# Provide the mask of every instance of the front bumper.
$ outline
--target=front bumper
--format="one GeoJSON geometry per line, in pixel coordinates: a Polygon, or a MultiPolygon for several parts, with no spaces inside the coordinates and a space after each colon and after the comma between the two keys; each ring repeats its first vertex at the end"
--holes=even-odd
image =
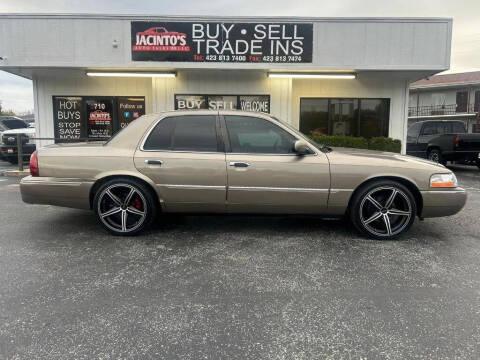
{"type": "Polygon", "coordinates": [[[25,203],[36,204],[44,204],[83,209],[90,209],[90,192],[93,182],[80,179],[54,178],[52,177],[37,177],[27,176],[22,179],[20,183],[20,188],[22,199],[25,203]]]}
{"type": "Polygon", "coordinates": [[[423,200],[423,207],[421,216],[425,218],[448,216],[458,213],[465,205],[467,196],[466,191],[462,188],[457,188],[453,189],[442,189],[423,191],[421,193],[423,200]]]}
{"type": "MultiPolygon", "coordinates": [[[[2,157],[7,159],[8,158],[17,158],[18,156],[17,146],[15,145],[6,145],[4,144],[0,146],[0,152],[2,157]]],[[[23,144],[22,149],[23,157],[30,157],[30,156],[36,149],[36,145],[34,144],[23,144]]]]}

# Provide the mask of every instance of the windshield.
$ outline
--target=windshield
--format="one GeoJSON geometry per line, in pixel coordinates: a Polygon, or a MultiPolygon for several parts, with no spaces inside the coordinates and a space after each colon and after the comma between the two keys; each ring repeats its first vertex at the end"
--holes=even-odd
{"type": "Polygon", "coordinates": [[[7,120],[3,120],[3,125],[9,129],[15,129],[28,128],[28,124],[22,120],[18,119],[5,119],[7,120]]]}

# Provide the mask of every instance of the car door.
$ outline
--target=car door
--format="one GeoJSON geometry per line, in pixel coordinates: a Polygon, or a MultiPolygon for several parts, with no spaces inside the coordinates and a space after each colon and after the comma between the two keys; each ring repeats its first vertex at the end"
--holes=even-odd
{"type": "Polygon", "coordinates": [[[417,148],[419,152],[420,156],[426,157],[426,153],[429,142],[434,138],[440,135],[441,123],[434,121],[425,122],[423,126],[419,137],[418,138],[418,144],[417,148]]]}
{"type": "Polygon", "coordinates": [[[420,151],[419,144],[418,142],[421,128],[423,123],[415,123],[408,128],[407,135],[407,144],[406,149],[407,155],[417,156],[421,156],[420,151]]]}
{"type": "Polygon", "coordinates": [[[196,112],[188,115],[169,116],[158,121],[144,140],[134,157],[135,165],[139,171],[154,181],[161,196],[162,207],[167,211],[196,212],[224,212],[226,199],[226,175],[225,154],[218,128],[218,116],[208,112],[196,112]]]}
{"type": "Polygon", "coordinates": [[[293,145],[298,136],[276,121],[268,117],[237,115],[230,113],[226,113],[221,117],[227,149],[226,157],[228,186],[227,191],[227,208],[229,212],[260,213],[322,213],[326,210],[330,183],[329,165],[325,154],[315,151],[313,147],[311,153],[301,156],[294,152],[293,145]]]}

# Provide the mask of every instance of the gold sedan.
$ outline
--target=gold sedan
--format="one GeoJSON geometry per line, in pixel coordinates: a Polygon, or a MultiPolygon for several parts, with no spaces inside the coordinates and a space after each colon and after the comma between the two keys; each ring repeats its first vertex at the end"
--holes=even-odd
{"type": "Polygon", "coordinates": [[[442,165],[412,157],[382,152],[326,147],[313,142],[289,126],[268,115],[248,112],[199,110],[201,111],[178,111],[144,116],[136,120],[105,144],[77,143],[51,145],[40,149],[31,156],[31,175],[21,180],[22,201],[38,204],[46,204],[85,209],[93,209],[101,224],[110,232],[117,235],[133,235],[149,227],[159,213],[167,212],[212,213],[313,214],[328,217],[349,216],[356,228],[364,234],[377,239],[391,239],[407,231],[412,225],[416,216],[423,218],[453,215],[462,209],[466,200],[465,190],[458,187],[455,175],[442,165]]]}

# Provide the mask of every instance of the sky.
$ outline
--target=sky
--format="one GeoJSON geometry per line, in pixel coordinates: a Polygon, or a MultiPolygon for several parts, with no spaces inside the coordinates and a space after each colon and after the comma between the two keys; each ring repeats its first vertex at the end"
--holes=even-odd
{"type": "MultiPolygon", "coordinates": [[[[206,0],[100,0],[0,0],[0,13],[100,13],[166,15],[267,16],[347,17],[450,17],[454,19],[453,28],[451,67],[449,73],[472,71],[480,71],[480,0],[331,0],[327,1],[323,0],[206,0]]],[[[31,81],[0,71],[0,99],[4,108],[22,112],[33,109],[33,93],[31,81]]]]}

